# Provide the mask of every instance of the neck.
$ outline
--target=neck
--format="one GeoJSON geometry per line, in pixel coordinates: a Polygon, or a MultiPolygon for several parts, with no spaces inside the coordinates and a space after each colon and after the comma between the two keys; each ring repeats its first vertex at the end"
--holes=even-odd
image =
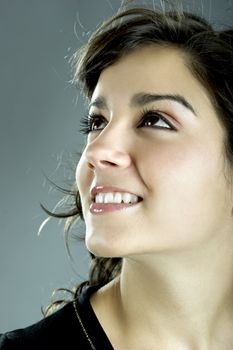
{"type": "MultiPolygon", "coordinates": [[[[117,301],[117,313],[122,325],[122,329],[128,330],[129,336],[145,332],[148,340],[150,335],[154,338],[157,333],[157,339],[179,339],[190,344],[195,344],[194,349],[215,349],[211,342],[217,343],[222,336],[223,339],[230,328],[232,334],[233,325],[233,243],[223,241],[216,243],[191,251],[173,252],[130,258],[124,258],[121,276],[115,285],[115,297],[117,301]]],[[[233,342],[231,337],[231,349],[233,342]]]]}

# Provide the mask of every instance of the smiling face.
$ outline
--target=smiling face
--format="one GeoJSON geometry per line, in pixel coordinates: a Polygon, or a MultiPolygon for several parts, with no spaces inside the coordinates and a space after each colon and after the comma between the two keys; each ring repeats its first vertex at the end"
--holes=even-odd
{"type": "Polygon", "coordinates": [[[130,256],[147,253],[193,248],[214,238],[221,239],[225,236],[230,236],[232,203],[231,192],[224,173],[224,132],[220,124],[207,92],[191,73],[184,60],[184,56],[176,49],[150,46],[132,52],[102,72],[92,97],[90,112],[93,118],[92,129],[87,138],[87,144],[77,167],[76,176],[77,185],[79,189],[86,228],[86,247],[95,254],[102,256],[130,256]],[[144,198],[140,203],[121,210],[98,213],[90,211],[91,200],[90,189],[97,185],[119,187],[144,198]]]}

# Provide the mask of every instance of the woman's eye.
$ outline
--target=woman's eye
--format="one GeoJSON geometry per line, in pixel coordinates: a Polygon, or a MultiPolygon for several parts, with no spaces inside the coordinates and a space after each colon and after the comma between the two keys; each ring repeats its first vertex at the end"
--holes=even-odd
{"type": "Polygon", "coordinates": [[[139,127],[145,126],[159,129],[166,129],[175,131],[176,130],[174,126],[159,112],[157,111],[147,111],[149,112],[144,112],[143,115],[142,119],[139,125],[139,127]]]}
{"type": "Polygon", "coordinates": [[[104,124],[106,124],[105,118],[104,118],[100,115],[88,115],[83,117],[82,117],[80,121],[80,125],[81,127],[79,131],[84,134],[88,134],[93,131],[97,131],[102,129],[104,128],[104,124]]]}
{"type": "Polygon", "coordinates": [[[103,128],[105,123],[103,120],[103,118],[99,117],[92,117],[90,121],[90,127],[91,131],[93,131],[98,130],[103,128]]]}

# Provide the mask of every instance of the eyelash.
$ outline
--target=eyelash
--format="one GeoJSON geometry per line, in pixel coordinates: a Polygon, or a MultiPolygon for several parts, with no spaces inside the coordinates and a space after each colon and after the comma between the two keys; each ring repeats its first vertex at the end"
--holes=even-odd
{"type": "MultiPolygon", "coordinates": [[[[145,127],[150,127],[158,129],[173,131],[177,131],[175,127],[158,111],[156,110],[143,110],[141,114],[139,126],[138,127],[142,125],[147,119],[155,117],[157,118],[156,123],[160,120],[161,120],[168,125],[168,127],[156,126],[158,127],[151,125],[152,126],[147,126],[145,127]]],[[[94,113],[83,116],[80,121],[80,125],[81,127],[79,131],[84,134],[87,135],[91,132],[99,131],[103,129],[93,129],[93,123],[97,121],[95,120],[100,120],[102,125],[103,120],[107,121],[106,120],[102,115],[95,113],[94,113]]]]}

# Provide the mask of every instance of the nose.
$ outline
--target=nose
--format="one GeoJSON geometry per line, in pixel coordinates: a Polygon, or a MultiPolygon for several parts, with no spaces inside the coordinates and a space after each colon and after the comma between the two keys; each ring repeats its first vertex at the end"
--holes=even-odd
{"type": "Polygon", "coordinates": [[[115,133],[110,135],[100,135],[94,140],[87,145],[85,152],[85,157],[89,168],[93,170],[98,169],[102,170],[106,169],[115,168],[124,169],[130,166],[132,162],[131,157],[127,148],[128,148],[122,137],[118,135],[118,137],[115,133]]]}

